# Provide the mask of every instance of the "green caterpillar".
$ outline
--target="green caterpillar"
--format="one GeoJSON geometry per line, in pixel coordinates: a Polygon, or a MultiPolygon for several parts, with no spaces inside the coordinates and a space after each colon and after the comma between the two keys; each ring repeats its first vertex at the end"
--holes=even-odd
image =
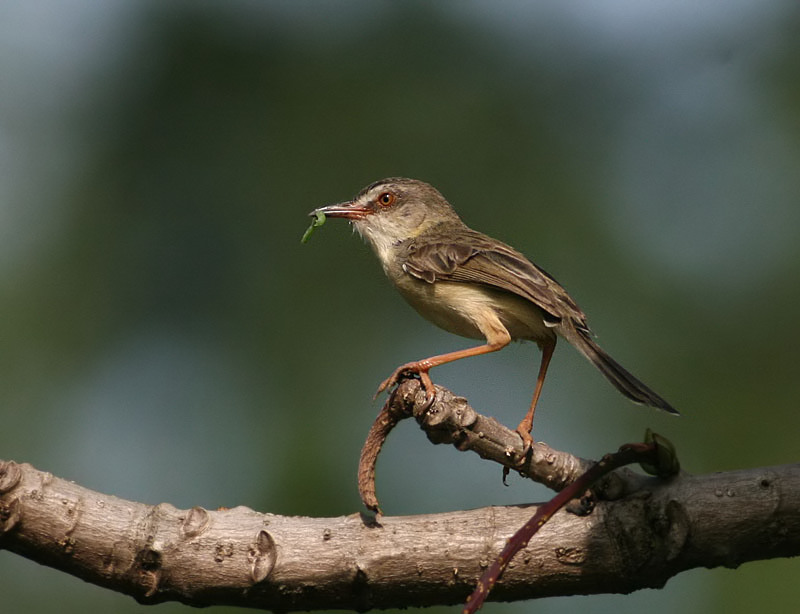
{"type": "Polygon", "coordinates": [[[321,227],[326,221],[326,214],[320,211],[317,211],[313,213],[315,216],[310,225],[303,235],[301,239],[301,243],[306,243],[310,238],[314,231],[317,227],[321,227]]]}

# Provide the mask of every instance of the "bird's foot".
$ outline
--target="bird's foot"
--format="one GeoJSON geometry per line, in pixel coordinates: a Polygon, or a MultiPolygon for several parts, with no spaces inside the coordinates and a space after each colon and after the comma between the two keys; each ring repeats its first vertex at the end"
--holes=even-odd
{"type": "Polygon", "coordinates": [[[430,366],[425,365],[423,361],[405,363],[399,367],[386,379],[379,386],[373,398],[375,398],[384,391],[397,385],[404,379],[416,376],[418,376],[426,393],[426,406],[430,406],[435,398],[435,389],[431,379],[428,373],[430,366]]]}
{"type": "Polygon", "coordinates": [[[516,431],[521,437],[523,445],[522,451],[515,463],[517,467],[524,465],[532,451],[534,441],[531,435],[531,429],[532,425],[527,424],[526,420],[523,420],[517,428],[516,431]]]}

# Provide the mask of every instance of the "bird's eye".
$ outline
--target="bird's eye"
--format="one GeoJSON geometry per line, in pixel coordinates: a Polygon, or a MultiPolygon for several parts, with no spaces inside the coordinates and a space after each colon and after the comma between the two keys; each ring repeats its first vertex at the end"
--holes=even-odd
{"type": "Polygon", "coordinates": [[[382,192],[378,198],[378,203],[383,206],[387,207],[391,205],[395,202],[396,198],[394,194],[390,192],[382,192]]]}

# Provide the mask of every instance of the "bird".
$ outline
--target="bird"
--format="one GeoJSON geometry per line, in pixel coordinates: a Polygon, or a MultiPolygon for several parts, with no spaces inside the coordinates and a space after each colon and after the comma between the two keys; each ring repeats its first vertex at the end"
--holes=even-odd
{"type": "Polygon", "coordinates": [[[562,286],[553,277],[509,245],[468,227],[441,193],[429,183],[415,179],[392,177],[374,182],[364,188],[351,200],[314,209],[310,215],[347,219],[371,247],[379,260],[386,275],[405,300],[423,317],[444,330],[466,338],[484,340],[483,344],[402,364],[379,385],[377,395],[408,377],[419,376],[429,404],[435,399],[435,390],[429,372],[432,368],[461,359],[499,351],[513,340],[534,341],[541,350],[541,359],[531,405],[516,429],[523,441],[523,458],[531,450],[533,419],[558,336],[564,338],[597,368],[618,391],[632,401],[677,415],[678,411],[658,394],[624,368],[596,343],[585,314],[562,286]]]}

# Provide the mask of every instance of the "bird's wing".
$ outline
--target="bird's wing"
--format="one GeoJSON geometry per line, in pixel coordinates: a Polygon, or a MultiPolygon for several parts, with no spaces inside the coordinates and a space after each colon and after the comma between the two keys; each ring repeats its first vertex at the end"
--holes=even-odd
{"type": "Polygon", "coordinates": [[[551,325],[567,318],[580,328],[586,328],[586,318],[582,311],[557,281],[514,249],[474,231],[470,231],[467,241],[455,241],[447,237],[421,243],[410,243],[407,248],[403,267],[406,273],[429,283],[439,280],[479,284],[510,292],[529,300],[552,317],[551,325]]]}

